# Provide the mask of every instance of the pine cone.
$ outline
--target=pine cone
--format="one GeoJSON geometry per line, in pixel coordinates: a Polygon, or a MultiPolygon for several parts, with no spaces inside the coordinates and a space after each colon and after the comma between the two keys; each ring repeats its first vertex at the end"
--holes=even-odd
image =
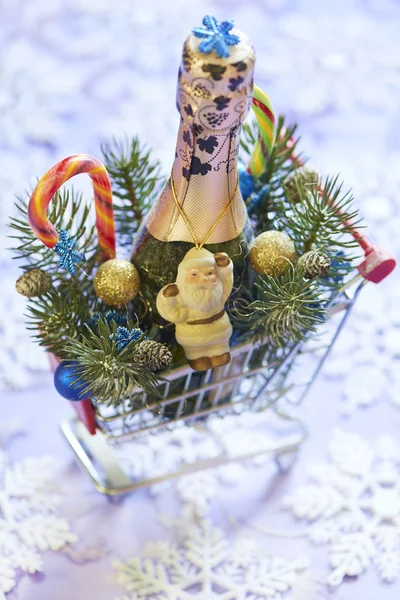
{"type": "Polygon", "coordinates": [[[49,291],[51,286],[51,278],[49,274],[38,268],[34,268],[34,269],[27,271],[19,277],[16,283],[16,288],[17,292],[24,296],[29,297],[41,296],[49,291]]]}
{"type": "Polygon", "coordinates": [[[285,182],[284,187],[287,199],[289,203],[294,204],[301,201],[301,190],[304,189],[311,189],[310,190],[318,184],[319,177],[317,172],[313,170],[303,168],[303,169],[297,171],[285,182]]]}
{"type": "Polygon", "coordinates": [[[308,251],[301,256],[298,261],[298,265],[304,269],[304,277],[307,279],[312,279],[326,275],[329,270],[331,263],[331,259],[327,255],[322,252],[318,251],[308,251]]]}
{"type": "Polygon", "coordinates": [[[133,360],[141,365],[146,366],[151,371],[156,371],[164,369],[170,366],[172,362],[172,354],[166,346],[153,340],[145,340],[134,346],[132,356],[133,360]]]}

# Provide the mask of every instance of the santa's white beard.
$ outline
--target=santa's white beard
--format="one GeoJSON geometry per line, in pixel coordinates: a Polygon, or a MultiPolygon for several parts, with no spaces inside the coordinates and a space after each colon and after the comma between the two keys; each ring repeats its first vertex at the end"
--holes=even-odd
{"type": "Polygon", "coordinates": [[[199,310],[201,312],[207,312],[213,308],[222,298],[223,292],[223,288],[222,281],[218,279],[216,283],[210,284],[211,283],[198,284],[182,282],[178,286],[180,295],[185,305],[191,308],[199,310]]]}

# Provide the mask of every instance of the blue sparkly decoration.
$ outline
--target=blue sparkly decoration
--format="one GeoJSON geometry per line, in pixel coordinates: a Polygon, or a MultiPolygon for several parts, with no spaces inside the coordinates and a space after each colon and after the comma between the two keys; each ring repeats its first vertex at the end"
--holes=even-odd
{"type": "Polygon", "coordinates": [[[61,268],[66,269],[73,275],[75,272],[75,264],[79,263],[85,260],[84,254],[75,251],[76,242],[74,238],[70,238],[66,230],[60,230],[59,240],[54,248],[56,252],[60,257],[59,263],[61,268]]]}
{"type": "Polygon", "coordinates": [[[100,313],[95,311],[85,323],[90,329],[95,330],[97,329],[97,326],[99,322],[103,317],[104,316],[100,313]]]}
{"type": "Polygon", "coordinates": [[[140,339],[144,340],[148,338],[144,335],[142,330],[138,328],[135,328],[131,330],[125,327],[118,327],[115,334],[110,334],[110,339],[114,340],[118,348],[121,352],[131,341],[137,341],[140,339]]]}
{"type": "Polygon", "coordinates": [[[109,324],[113,322],[120,326],[126,326],[128,320],[126,315],[118,313],[118,311],[116,310],[110,310],[105,313],[105,318],[107,322],[109,324]]]}
{"type": "Polygon", "coordinates": [[[254,176],[247,172],[245,165],[244,166],[241,162],[238,166],[239,180],[239,185],[242,196],[244,200],[248,199],[254,191],[254,176]]]}
{"type": "Polygon", "coordinates": [[[254,213],[261,213],[265,210],[267,201],[269,197],[270,188],[269,184],[265,184],[258,193],[253,196],[248,206],[248,210],[249,214],[254,213]]]}
{"type": "Polygon", "coordinates": [[[76,361],[63,361],[57,367],[54,374],[54,384],[57,391],[61,396],[71,401],[77,401],[82,400],[87,397],[82,389],[82,383],[74,384],[73,383],[78,377],[75,370],[77,365],[76,361]]]}
{"type": "Polygon", "coordinates": [[[349,270],[350,266],[350,262],[343,260],[345,256],[344,252],[340,250],[335,255],[335,257],[331,257],[331,261],[329,273],[323,277],[320,278],[321,280],[329,282],[332,281],[337,284],[340,284],[344,279],[344,274],[349,270]]]}
{"type": "Polygon", "coordinates": [[[119,326],[126,326],[128,321],[127,316],[119,313],[115,310],[109,310],[104,314],[97,312],[92,313],[90,317],[86,322],[87,326],[94,331],[97,331],[97,326],[100,320],[103,320],[110,324],[114,322],[119,326]]]}
{"type": "Polygon", "coordinates": [[[214,49],[218,56],[222,58],[227,58],[230,53],[228,46],[232,46],[236,45],[241,41],[237,35],[229,33],[235,24],[231,21],[224,21],[220,23],[212,16],[208,15],[204,17],[202,24],[206,27],[205,28],[197,27],[192,30],[195,36],[204,39],[199,45],[199,50],[204,53],[209,55],[214,49]]]}

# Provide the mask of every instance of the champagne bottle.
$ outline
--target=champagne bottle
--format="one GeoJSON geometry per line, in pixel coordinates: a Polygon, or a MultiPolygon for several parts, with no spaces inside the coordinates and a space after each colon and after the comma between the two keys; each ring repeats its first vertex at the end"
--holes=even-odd
{"type": "Polygon", "coordinates": [[[234,295],[242,295],[249,287],[250,270],[246,264],[249,244],[253,236],[246,209],[238,184],[238,171],[237,167],[241,126],[251,106],[253,86],[254,51],[247,37],[236,28],[231,33],[237,36],[238,43],[229,47],[229,55],[222,59],[215,50],[206,54],[199,49],[202,39],[191,34],[184,44],[177,88],[177,106],[180,116],[180,122],[174,162],[170,179],[139,229],[133,246],[132,261],[140,272],[142,293],[154,312],[156,296],[161,287],[176,280],[177,268],[187,251],[196,244],[203,244],[211,252],[227,252],[234,264],[234,295]]]}

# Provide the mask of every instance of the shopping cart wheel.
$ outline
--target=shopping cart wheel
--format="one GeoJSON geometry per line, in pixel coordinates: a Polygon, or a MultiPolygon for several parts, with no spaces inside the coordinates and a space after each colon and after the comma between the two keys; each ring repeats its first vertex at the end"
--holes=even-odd
{"type": "Polygon", "coordinates": [[[286,452],[277,454],[274,459],[280,473],[286,473],[291,469],[297,458],[298,452],[296,451],[286,452]]]}
{"type": "Polygon", "coordinates": [[[108,495],[107,498],[109,504],[118,506],[122,504],[125,498],[125,496],[121,494],[119,495],[108,495]]]}

